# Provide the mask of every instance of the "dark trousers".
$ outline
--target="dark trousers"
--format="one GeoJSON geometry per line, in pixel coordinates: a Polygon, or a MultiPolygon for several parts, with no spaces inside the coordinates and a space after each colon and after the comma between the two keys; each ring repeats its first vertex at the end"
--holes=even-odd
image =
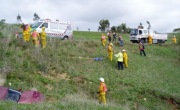
{"type": "Polygon", "coordinates": [[[144,56],[146,56],[146,54],[144,50],[140,50],[140,53],[141,57],[143,52],[144,56]]]}
{"type": "Polygon", "coordinates": [[[118,62],[118,70],[122,69],[123,71],[123,62],[116,61],[118,62]]]}
{"type": "Polygon", "coordinates": [[[113,42],[116,42],[116,37],[113,37],[113,42]]]}
{"type": "Polygon", "coordinates": [[[111,37],[108,36],[109,44],[111,41],[111,37]]]}

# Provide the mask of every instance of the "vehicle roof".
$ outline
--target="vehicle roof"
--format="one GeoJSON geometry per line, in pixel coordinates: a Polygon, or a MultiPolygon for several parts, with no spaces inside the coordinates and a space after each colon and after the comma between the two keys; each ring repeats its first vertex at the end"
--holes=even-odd
{"type": "Polygon", "coordinates": [[[53,21],[49,19],[41,19],[37,21],[40,22],[49,22],[54,23],[67,24],[71,24],[71,22],[63,22],[57,21],[53,21]]]}

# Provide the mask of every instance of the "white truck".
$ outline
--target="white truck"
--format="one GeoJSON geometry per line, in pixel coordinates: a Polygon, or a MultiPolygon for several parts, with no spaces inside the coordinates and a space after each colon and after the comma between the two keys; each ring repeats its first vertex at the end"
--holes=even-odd
{"type": "Polygon", "coordinates": [[[39,20],[35,23],[32,25],[32,29],[37,29],[35,30],[39,33],[41,33],[42,29],[42,27],[45,27],[45,31],[47,35],[47,37],[55,38],[59,38],[64,40],[67,39],[71,39],[73,37],[73,33],[71,27],[71,22],[66,22],[52,21],[49,19],[41,19],[39,20]]]}
{"type": "Polygon", "coordinates": [[[140,42],[140,41],[145,43],[148,42],[148,36],[151,35],[153,40],[153,43],[165,43],[163,42],[167,41],[167,34],[161,33],[152,32],[148,32],[148,30],[146,29],[137,28],[135,29],[131,29],[130,36],[130,41],[134,43],[135,42],[140,42]]]}

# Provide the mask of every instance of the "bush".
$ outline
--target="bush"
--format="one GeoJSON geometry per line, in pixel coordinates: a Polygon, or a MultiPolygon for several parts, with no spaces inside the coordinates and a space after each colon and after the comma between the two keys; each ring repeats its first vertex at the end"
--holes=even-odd
{"type": "Polygon", "coordinates": [[[1,31],[0,34],[0,38],[3,38],[3,35],[1,31]]]}

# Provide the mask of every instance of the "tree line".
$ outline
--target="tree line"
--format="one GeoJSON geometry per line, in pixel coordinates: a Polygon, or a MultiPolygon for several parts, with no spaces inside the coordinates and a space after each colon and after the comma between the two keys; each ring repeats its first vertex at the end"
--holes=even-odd
{"type": "MultiPolygon", "coordinates": [[[[34,16],[33,21],[38,21],[40,18],[38,14],[36,13],[34,13],[34,16]]],[[[21,23],[22,23],[22,20],[20,14],[18,14],[17,19],[18,22],[21,23]]]]}
{"type": "Polygon", "coordinates": [[[100,20],[99,24],[98,31],[106,32],[110,30],[114,32],[125,33],[130,33],[130,28],[126,26],[126,23],[121,23],[120,25],[116,26],[114,26],[110,27],[110,23],[109,20],[101,19],[103,20],[100,20]]]}

